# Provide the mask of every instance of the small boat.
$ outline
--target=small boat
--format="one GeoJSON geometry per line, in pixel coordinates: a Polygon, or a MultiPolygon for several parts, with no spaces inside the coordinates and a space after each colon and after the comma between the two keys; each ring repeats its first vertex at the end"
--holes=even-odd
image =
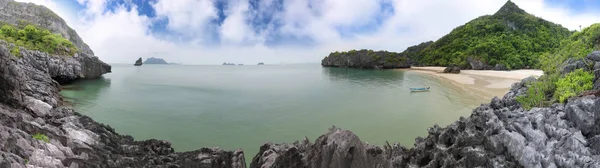
{"type": "Polygon", "coordinates": [[[427,88],[410,88],[411,92],[424,92],[429,91],[430,87],[425,87],[427,88]]]}

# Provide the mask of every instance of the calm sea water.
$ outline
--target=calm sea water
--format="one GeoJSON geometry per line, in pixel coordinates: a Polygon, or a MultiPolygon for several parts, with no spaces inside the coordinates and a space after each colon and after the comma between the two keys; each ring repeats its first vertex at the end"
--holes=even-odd
{"type": "Polygon", "coordinates": [[[380,145],[386,141],[395,142],[411,147],[416,136],[425,136],[428,128],[437,123],[442,126],[450,124],[461,116],[468,116],[473,108],[484,102],[490,102],[464,93],[460,88],[455,88],[433,77],[421,73],[389,70],[374,71],[333,68],[324,68],[318,65],[217,66],[151,65],[136,67],[129,65],[113,65],[113,73],[104,75],[103,79],[77,82],[67,87],[62,93],[68,101],[72,102],[76,110],[100,122],[114,127],[119,133],[128,134],[139,140],[152,138],[169,140],[177,151],[193,150],[202,147],[218,146],[227,149],[243,148],[248,162],[255,155],[262,144],[268,141],[279,143],[300,140],[306,136],[312,141],[333,125],[354,131],[363,141],[380,145]],[[430,92],[411,93],[408,87],[420,87],[427,86],[432,88],[430,92]]]}

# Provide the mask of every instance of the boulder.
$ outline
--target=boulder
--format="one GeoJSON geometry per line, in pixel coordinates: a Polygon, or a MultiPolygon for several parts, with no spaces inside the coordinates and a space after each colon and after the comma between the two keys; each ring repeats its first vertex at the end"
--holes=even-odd
{"type": "Polygon", "coordinates": [[[470,65],[472,70],[487,70],[491,69],[488,64],[485,63],[480,60],[475,58],[469,57],[468,59],[467,57],[467,61],[470,65]]]}
{"type": "Polygon", "coordinates": [[[496,64],[493,69],[493,70],[500,71],[505,71],[510,70],[503,64],[496,64]]]}
{"type": "Polygon", "coordinates": [[[593,61],[600,62],[600,51],[593,51],[593,52],[587,55],[586,58],[593,61]]]}
{"type": "Polygon", "coordinates": [[[452,73],[456,74],[460,73],[460,68],[457,66],[449,66],[443,70],[443,73],[452,73]]]}
{"type": "Polygon", "coordinates": [[[579,59],[569,58],[568,60],[564,62],[560,68],[561,74],[566,74],[574,71],[578,69],[583,69],[587,71],[589,70],[589,67],[587,65],[589,62],[583,59],[579,59]]]}

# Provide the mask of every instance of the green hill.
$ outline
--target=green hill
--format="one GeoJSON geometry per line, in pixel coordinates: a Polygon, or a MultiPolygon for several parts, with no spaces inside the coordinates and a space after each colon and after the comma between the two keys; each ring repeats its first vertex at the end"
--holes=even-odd
{"type": "Polygon", "coordinates": [[[493,15],[482,16],[456,28],[452,31],[435,42],[421,52],[416,60],[421,65],[430,65],[439,66],[458,65],[463,68],[484,69],[491,69],[492,65],[503,64],[511,69],[517,69],[530,67],[532,68],[538,65],[538,59],[541,54],[547,52],[552,52],[560,46],[561,41],[567,38],[573,33],[560,25],[550,22],[527,13],[509,0],[500,10],[493,15]],[[473,60],[470,62],[483,62],[484,66],[472,66],[468,60],[473,60]]]}

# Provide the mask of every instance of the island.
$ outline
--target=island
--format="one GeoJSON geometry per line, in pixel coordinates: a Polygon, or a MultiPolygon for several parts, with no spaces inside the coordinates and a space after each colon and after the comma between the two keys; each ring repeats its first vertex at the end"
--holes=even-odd
{"type": "Polygon", "coordinates": [[[140,57],[134,64],[134,66],[141,66],[143,64],[142,61],[142,57],[140,57]]]}
{"type": "Polygon", "coordinates": [[[377,51],[362,49],[364,50],[352,50],[345,52],[335,52],[331,53],[326,57],[322,60],[321,65],[325,67],[340,67],[347,68],[370,69],[384,69],[407,68],[411,68],[410,59],[405,55],[399,53],[384,51],[377,51]]]}
{"type": "Polygon", "coordinates": [[[260,62],[256,65],[266,65],[262,62],[260,62]]]}
{"type": "Polygon", "coordinates": [[[168,63],[164,60],[160,58],[150,57],[152,58],[148,58],[145,62],[144,60],[144,64],[170,64],[168,63]]]}
{"type": "Polygon", "coordinates": [[[225,62],[221,65],[237,65],[235,63],[231,63],[225,62]]]}

